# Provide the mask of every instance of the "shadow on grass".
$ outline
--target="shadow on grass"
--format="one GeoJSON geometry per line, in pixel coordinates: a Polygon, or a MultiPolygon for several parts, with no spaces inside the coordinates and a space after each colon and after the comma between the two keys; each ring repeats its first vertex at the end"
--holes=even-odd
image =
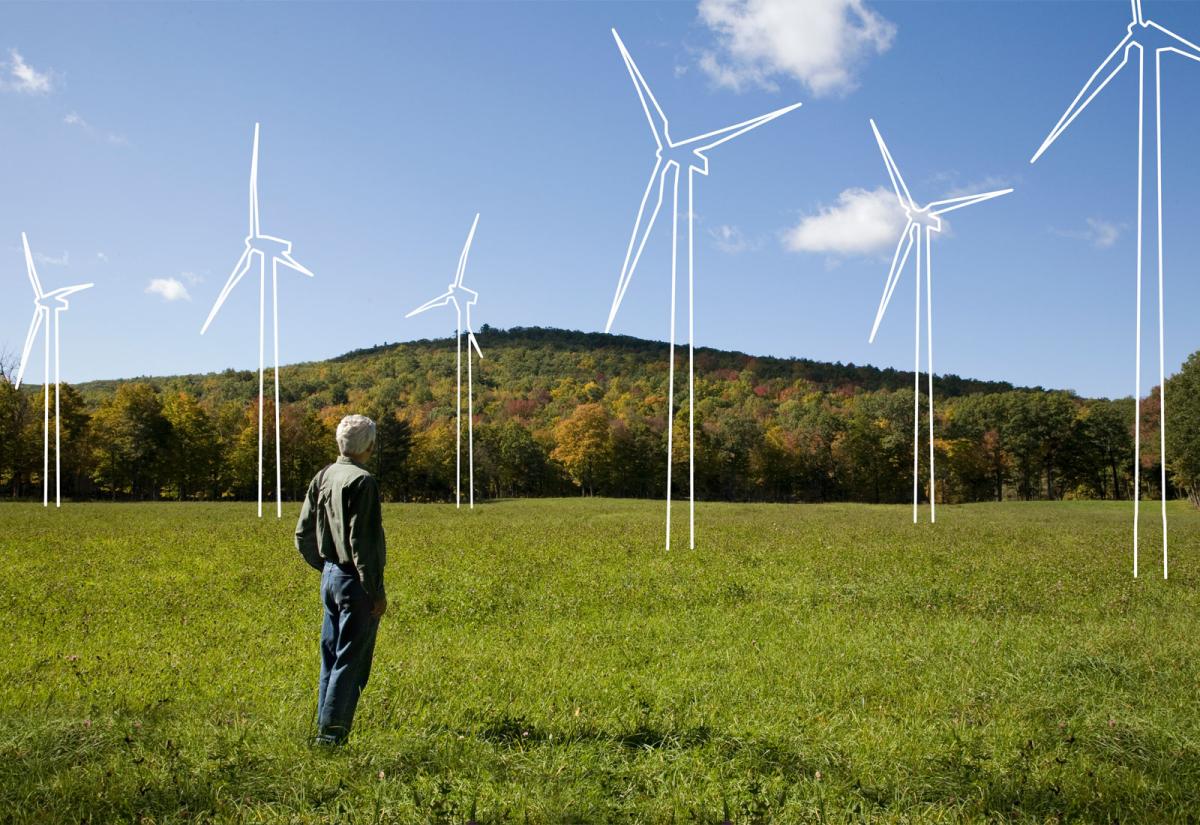
{"type": "MultiPolygon", "coordinates": [[[[311,756],[298,771],[278,742],[247,734],[254,728],[224,721],[181,748],[153,723],[136,727],[120,716],[93,726],[77,720],[0,722],[0,808],[11,823],[195,820],[232,821],[254,809],[283,821],[301,816],[332,822],[367,821],[379,801],[438,820],[452,808],[459,813],[482,786],[509,790],[526,775],[518,796],[538,801],[544,814],[555,803],[533,774],[513,773],[514,759],[544,764],[546,748],[578,749],[571,759],[588,759],[589,771],[576,777],[580,798],[609,799],[628,777],[631,763],[653,754],[666,770],[713,771],[704,781],[718,782],[738,821],[810,821],[813,810],[834,818],[880,819],[922,811],[988,821],[1187,822],[1200,807],[1200,752],[1194,744],[1151,729],[1118,725],[1087,737],[1060,731],[1007,753],[995,753],[983,735],[950,730],[936,755],[887,768],[861,765],[839,746],[733,734],[706,726],[672,724],[648,714],[615,730],[584,724],[541,728],[523,716],[502,712],[479,717],[463,728],[405,736],[401,750],[386,755],[370,747],[311,756]],[[381,767],[390,784],[373,781],[381,767]]],[[[511,808],[480,817],[480,821],[521,822],[528,809],[511,808]]],[[[649,804],[627,798],[606,802],[628,819],[629,805],[649,804]]],[[[573,813],[565,809],[555,818],[536,814],[531,821],[567,821],[573,813]]]]}

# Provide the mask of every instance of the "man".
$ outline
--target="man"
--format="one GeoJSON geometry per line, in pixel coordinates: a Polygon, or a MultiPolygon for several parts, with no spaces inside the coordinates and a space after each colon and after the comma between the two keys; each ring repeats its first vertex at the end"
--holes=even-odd
{"type": "Polygon", "coordinates": [[[364,467],[374,450],[376,430],[374,421],[362,415],[348,415],[339,424],[335,433],[340,455],[336,462],[323,469],[310,483],[296,529],[296,547],[309,565],[322,572],[321,595],[325,611],[320,644],[321,655],[316,744],[341,745],[349,734],[359,697],[368,680],[379,622],[387,607],[383,576],[386,554],[377,482],[364,467]]]}

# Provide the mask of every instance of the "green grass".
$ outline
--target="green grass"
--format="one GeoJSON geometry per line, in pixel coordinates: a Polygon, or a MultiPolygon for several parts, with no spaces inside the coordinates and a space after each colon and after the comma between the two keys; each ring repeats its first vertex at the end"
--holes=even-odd
{"type": "Polygon", "coordinates": [[[662,552],[662,503],[603,500],[503,501],[470,511],[435,505],[387,506],[390,604],[350,747],[332,754],[310,750],[317,670],[318,580],[290,545],[296,508],[259,522],[247,505],[70,505],[55,513],[32,505],[0,504],[0,822],[467,822],[722,822],[1196,822],[1200,811],[1200,513],[1173,506],[1171,580],[1162,581],[1154,512],[1146,512],[1141,579],[1130,577],[1130,504],[1092,502],[940,507],[938,525],[911,525],[908,507],[701,504],[695,552],[679,528],[671,554],[662,552]]]}

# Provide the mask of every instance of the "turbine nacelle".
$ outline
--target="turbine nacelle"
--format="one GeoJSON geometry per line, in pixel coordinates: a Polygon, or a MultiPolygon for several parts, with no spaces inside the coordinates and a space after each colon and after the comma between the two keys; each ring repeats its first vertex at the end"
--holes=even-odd
{"type": "Polygon", "coordinates": [[[1183,53],[1187,56],[1195,58],[1200,54],[1200,49],[1194,44],[1166,29],[1151,20],[1147,20],[1140,24],[1130,23],[1128,29],[1128,36],[1131,43],[1141,46],[1144,50],[1151,51],[1170,49],[1183,53]]]}
{"type": "Polygon", "coordinates": [[[660,146],[656,151],[656,157],[661,165],[665,166],[674,163],[681,169],[694,169],[701,174],[708,175],[709,171],[709,158],[702,152],[701,148],[692,148],[688,142],[674,145],[660,146]]]}
{"type": "Polygon", "coordinates": [[[461,298],[464,306],[471,306],[477,303],[479,294],[475,291],[460,285],[450,285],[450,292],[453,300],[457,301],[461,298]]]}
{"type": "Polygon", "coordinates": [[[245,242],[248,249],[258,252],[266,258],[281,258],[285,255],[290,256],[292,245],[291,241],[265,235],[248,236],[245,242]]]}
{"type": "Polygon", "coordinates": [[[85,284],[65,287],[54,290],[35,299],[35,303],[39,306],[46,309],[65,309],[69,307],[67,299],[72,294],[91,288],[95,284],[89,283],[85,284]]]}
{"type": "Polygon", "coordinates": [[[942,229],[942,219],[932,212],[930,204],[920,208],[914,207],[904,209],[909,223],[915,225],[928,227],[930,230],[940,232],[942,229]]]}

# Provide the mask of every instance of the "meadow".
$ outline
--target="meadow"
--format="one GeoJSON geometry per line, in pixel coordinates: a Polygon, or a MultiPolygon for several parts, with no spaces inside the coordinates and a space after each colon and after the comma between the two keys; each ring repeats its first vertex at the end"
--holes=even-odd
{"type": "Polygon", "coordinates": [[[498,501],[458,512],[446,505],[387,505],[389,609],[350,746],[334,753],[310,748],[317,670],[318,578],[291,546],[296,506],[260,521],[246,504],[71,504],[57,512],[29,504],[0,504],[0,605],[0,821],[12,823],[303,823],[1196,822],[1200,816],[1200,512],[1173,504],[1171,579],[1162,581],[1154,508],[1146,507],[1141,578],[1131,578],[1129,502],[1004,503],[938,507],[939,523],[914,525],[905,506],[699,504],[697,550],[686,550],[686,506],[678,507],[674,549],[662,550],[662,502],[595,499],[498,501]]]}

